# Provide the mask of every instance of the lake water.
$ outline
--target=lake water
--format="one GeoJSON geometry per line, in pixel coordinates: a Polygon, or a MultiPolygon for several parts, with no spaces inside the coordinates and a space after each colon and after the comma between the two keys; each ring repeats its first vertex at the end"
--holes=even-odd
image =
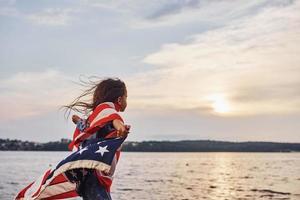
{"type": "MultiPolygon", "coordinates": [[[[190,199],[211,199],[215,200],[224,199],[300,199],[300,153],[123,153],[117,168],[116,174],[112,189],[112,196],[114,200],[133,199],[154,199],[158,200],[171,199],[177,200],[190,199]]],[[[54,165],[69,154],[69,152],[6,152],[0,151],[0,200],[13,199],[17,192],[37,177],[52,164],[54,165]]]]}

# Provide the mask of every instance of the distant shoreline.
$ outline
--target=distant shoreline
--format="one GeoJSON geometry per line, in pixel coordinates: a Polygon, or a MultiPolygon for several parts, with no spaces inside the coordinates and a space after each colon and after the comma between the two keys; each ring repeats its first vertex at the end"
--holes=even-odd
{"type": "MultiPolygon", "coordinates": [[[[300,143],[291,143],[269,142],[232,142],[224,141],[202,140],[185,140],[183,141],[154,141],[132,142],[124,142],[122,150],[125,152],[246,152],[263,152],[300,152],[300,143]]],[[[5,139],[0,139],[0,151],[68,151],[68,145],[71,141],[68,139],[62,139],[59,141],[43,143],[34,142],[17,140],[5,139]]]]}

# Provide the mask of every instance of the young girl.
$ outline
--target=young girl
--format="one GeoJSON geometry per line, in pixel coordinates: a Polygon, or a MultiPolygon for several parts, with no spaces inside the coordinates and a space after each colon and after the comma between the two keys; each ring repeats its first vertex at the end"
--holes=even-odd
{"type": "MultiPolygon", "coordinates": [[[[126,137],[129,132],[130,126],[124,125],[123,120],[118,113],[125,111],[127,104],[127,90],[124,82],[119,79],[108,78],[95,84],[75,100],[72,104],[65,106],[70,113],[71,110],[83,113],[91,113],[85,120],[73,114],[72,119],[77,126],[73,136],[73,140],[69,146],[70,150],[82,149],[86,146],[94,143],[100,140],[118,137],[126,137]],[[93,97],[91,102],[81,101],[81,98],[93,93],[93,97]]],[[[79,169],[71,170],[65,173],[69,180],[76,183],[76,190],[78,195],[82,196],[84,200],[93,199],[93,200],[102,199],[111,199],[110,192],[110,188],[115,168],[120,156],[120,148],[116,153],[110,171],[106,172],[83,168],[79,169]]]]}
{"type": "Polygon", "coordinates": [[[70,114],[71,110],[80,112],[84,114],[88,114],[86,119],[82,119],[75,114],[72,118],[73,122],[77,125],[73,136],[73,140],[68,147],[72,150],[76,150],[64,159],[53,169],[51,168],[46,171],[36,180],[20,191],[15,198],[16,200],[33,199],[31,200],[43,199],[47,200],[62,199],[79,196],[83,197],[84,200],[111,200],[110,189],[115,168],[120,156],[120,149],[129,132],[130,127],[124,124],[123,120],[118,113],[125,111],[127,104],[127,92],[125,83],[118,79],[109,78],[96,83],[92,81],[93,86],[77,98],[74,102],[69,105],[65,106],[70,114]],[[91,102],[83,101],[82,98],[92,94],[93,96],[91,102]]]}

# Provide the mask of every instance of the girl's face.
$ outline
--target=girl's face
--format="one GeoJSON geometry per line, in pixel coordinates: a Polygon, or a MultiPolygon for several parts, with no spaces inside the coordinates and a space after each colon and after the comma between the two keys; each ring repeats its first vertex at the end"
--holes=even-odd
{"type": "Polygon", "coordinates": [[[118,98],[118,103],[120,106],[120,111],[122,112],[126,109],[127,105],[127,91],[125,88],[125,92],[124,95],[118,98]]]}

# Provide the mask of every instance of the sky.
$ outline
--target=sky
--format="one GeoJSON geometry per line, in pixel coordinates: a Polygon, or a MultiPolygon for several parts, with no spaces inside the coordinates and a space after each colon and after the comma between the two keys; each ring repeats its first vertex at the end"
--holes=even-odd
{"type": "Polygon", "coordinates": [[[97,76],[102,78],[117,77],[125,81],[128,91],[128,108],[122,115],[132,127],[128,140],[132,141],[155,140],[206,140],[300,142],[300,1],[286,0],[158,0],[117,0],[0,0],[0,138],[18,139],[42,142],[59,140],[72,137],[74,126],[59,108],[73,101],[84,89],[78,82],[92,76],[97,76]]]}

